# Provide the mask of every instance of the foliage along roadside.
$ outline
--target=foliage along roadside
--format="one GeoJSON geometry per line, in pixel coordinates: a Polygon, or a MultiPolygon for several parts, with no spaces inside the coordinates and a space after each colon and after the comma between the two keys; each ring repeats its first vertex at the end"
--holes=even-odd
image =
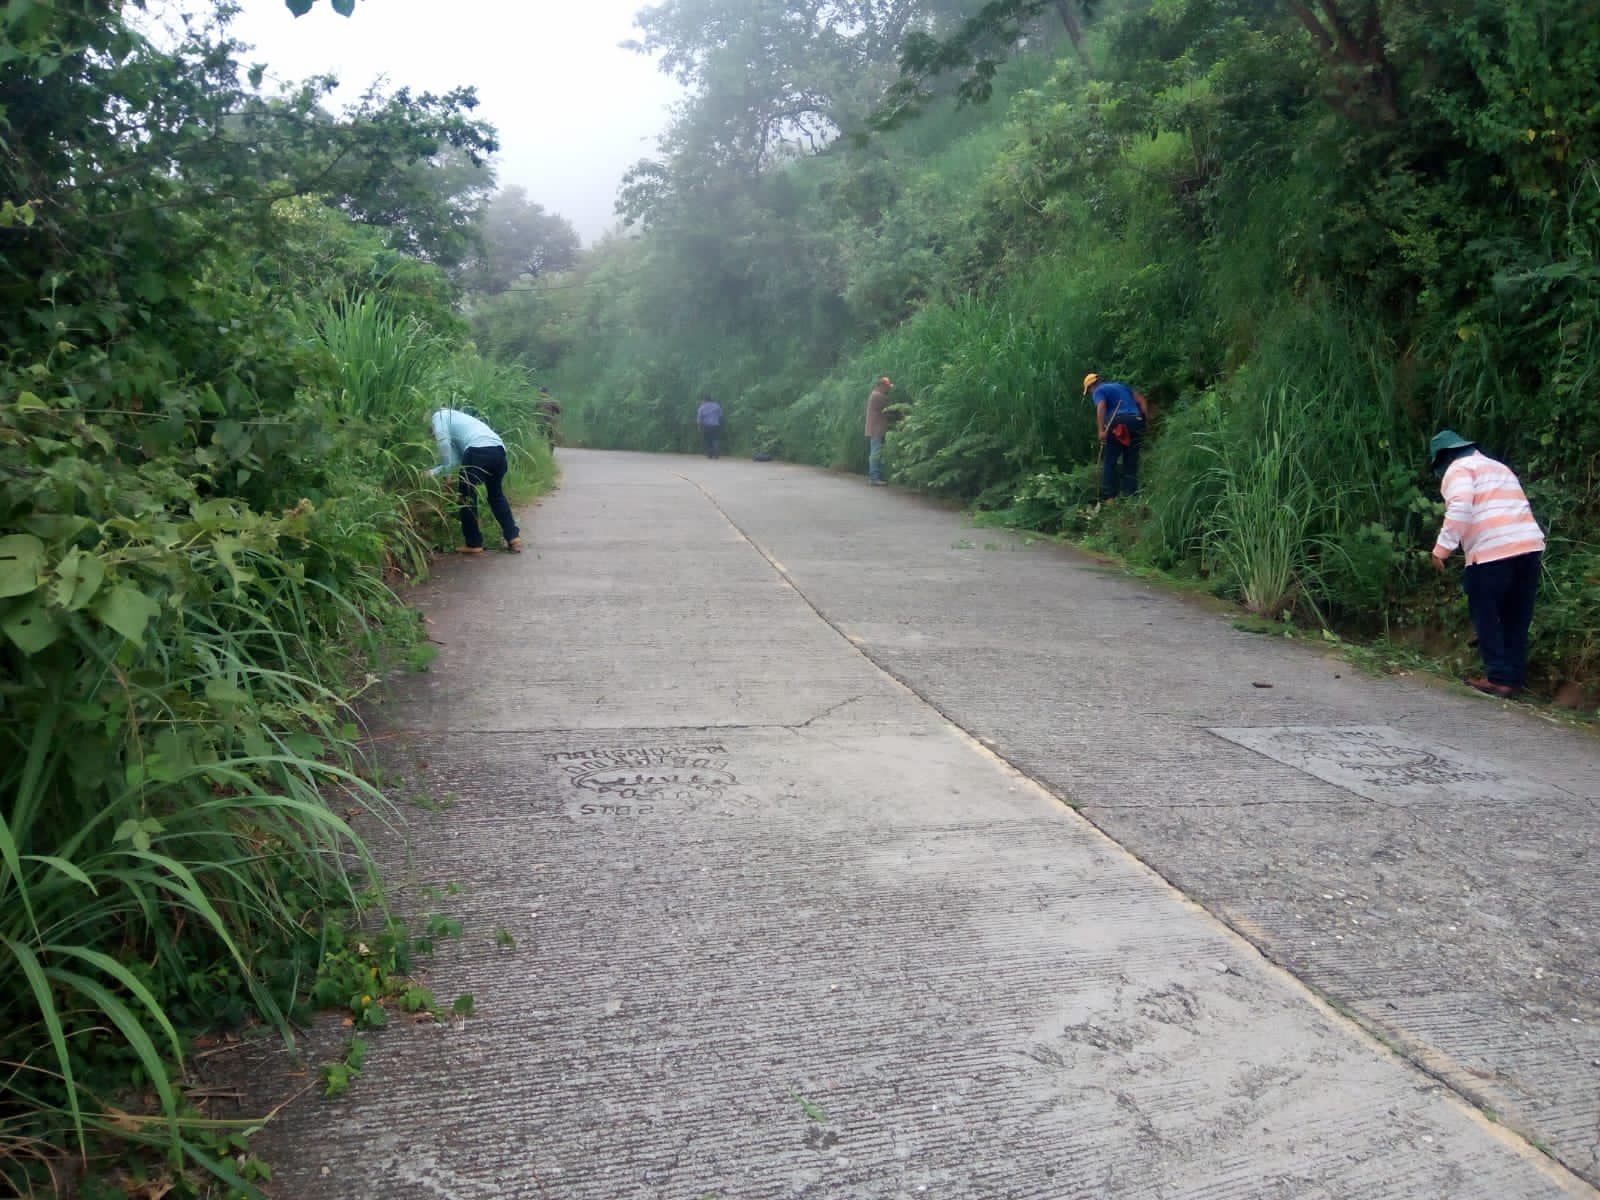
{"type": "Polygon", "coordinates": [[[490,131],[470,119],[471,95],[369,97],[343,117],[322,109],[322,83],[267,100],[248,88],[225,28],[196,26],[170,51],[151,45],[124,22],[122,5],[32,4],[0,11],[0,123],[9,147],[0,182],[0,798],[0,1178],[18,1194],[115,1162],[136,1145],[158,1152],[179,1189],[194,1166],[247,1189],[216,1130],[186,1102],[180,1064],[197,1030],[261,1018],[285,1032],[343,936],[341,913],[373,908],[376,872],[349,816],[396,820],[395,809],[364,776],[349,704],[381,671],[387,647],[418,637],[416,622],[389,586],[425,570],[429,548],[449,538],[449,497],[421,471],[433,460],[426,415],[441,398],[474,405],[507,434],[520,471],[549,478],[550,451],[534,430],[527,372],[482,362],[464,340],[439,263],[461,257],[462,213],[428,164],[478,157],[494,147],[490,131]]]}
{"type": "MultiPolygon", "coordinates": [[[[730,81],[707,70],[658,161],[624,200],[646,233],[599,246],[548,294],[517,298],[527,331],[519,345],[501,306],[485,304],[473,320],[503,348],[553,368],[575,442],[666,450],[692,447],[694,396],[709,390],[723,402],[735,447],[861,470],[863,397],[873,378],[888,373],[912,411],[889,441],[895,478],[1041,528],[1093,529],[1141,562],[1199,578],[1265,614],[1290,613],[1465,656],[1465,610],[1452,580],[1434,577],[1424,560],[1440,510],[1423,455],[1433,429],[1455,426],[1516,466],[1552,539],[1533,648],[1541,688],[1600,688],[1600,547],[1593,538],[1600,473],[1600,56],[1588,0],[1363,5],[1337,0],[1317,9],[1244,0],[1109,0],[1086,6],[1079,44],[1051,43],[1053,6],[1005,1],[982,11],[1025,20],[1027,50],[980,81],[989,105],[959,107],[948,98],[865,145],[839,137],[821,154],[770,147],[760,172],[730,151],[773,125],[744,130],[730,81]],[[1115,518],[1094,510],[1096,437],[1080,381],[1089,370],[1135,382],[1158,407],[1138,509],[1115,518]],[[1318,41],[1334,19],[1352,36],[1318,41]]],[[[705,0],[671,0],[679,42],[694,45],[693,14],[720,13],[700,28],[697,52],[714,61],[723,42],[761,47],[764,32],[802,66],[783,77],[844,131],[861,127],[898,67],[881,54],[840,82],[826,40],[798,52],[762,11],[705,0]]],[[[939,58],[926,46],[903,61],[919,96],[939,58]]],[[[931,28],[961,41],[966,27],[952,18],[931,28]]]]}

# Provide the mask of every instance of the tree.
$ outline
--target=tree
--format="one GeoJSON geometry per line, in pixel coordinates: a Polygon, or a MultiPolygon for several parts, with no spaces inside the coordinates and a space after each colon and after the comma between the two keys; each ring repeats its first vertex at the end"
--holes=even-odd
{"type": "Polygon", "coordinates": [[[659,56],[661,69],[674,74],[692,93],[662,142],[659,157],[638,164],[626,179],[618,209],[629,223],[654,221],[673,197],[701,197],[720,186],[748,183],[778,164],[821,151],[864,116],[892,70],[896,48],[912,24],[950,7],[946,0],[664,0],[635,18],[645,36],[629,45],[640,52],[659,56]]]}
{"type": "Polygon", "coordinates": [[[1007,55],[1035,28],[1046,13],[1053,11],[1084,66],[1090,62],[1084,44],[1083,18],[1092,12],[1095,0],[989,0],[979,12],[961,21],[951,32],[939,37],[937,29],[919,28],[909,30],[899,51],[900,77],[889,89],[867,123],[869,128],[881,131],[896,127],[919,113],[934,96],[934,82],[955,72],[963,75],[954,90],[959,104],[986,102],[991,94],[994,75],[1007,55]]]}
{"type": "MultiPolygon", "coordinates": [[[[0,68],[0,113],[5,113],[8,154],[0,168],[0,196],[27,209],[27,217],[0,228],[0,333],[18,337],[35,328],[30,314],[33,302],[51,310],[117,293],[119,274],[135,269],[141,279],[153,270],[180,277],[196,270],[195,257],[220,239],[237,240],[251,213],[263,213],[279,200],[314,194],[360,220],[387,229],[398,247],[447,259],[452,235],[465,222],[454,183],[441,188],[429,171],[442,160],[478,170],[497,145],[492,130],[468,115],[478,102],[470,88],[439,95],[403,91],[368,95],[343,117],[321,107],[334,82],[315,78],[282,94],[264,98],[248,88],[223,16],[215,27],[191,30],[188,40],[170,52],[157,51],[111,12],[94,19],[35,5],[6,20],[13,57],[0,68]]],[[[260,84],[260,68],[249,73],[248,84],[260,84]]]]}
{"type": "Polygon", "coordinates": [[[568,270],[577,262],[581,246],[579,235],[568,220],[528,200],[526,190],[518,185],[499,191],[483,209],[476,226],[481,248],[463,276],[474,291],[492,295],[508,290],[521,278],[568,270]]]}

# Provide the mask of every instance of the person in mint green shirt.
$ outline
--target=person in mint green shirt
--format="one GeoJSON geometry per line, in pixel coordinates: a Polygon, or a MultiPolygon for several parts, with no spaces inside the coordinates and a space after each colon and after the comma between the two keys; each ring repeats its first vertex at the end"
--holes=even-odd
{"type": "Polygon", "coordinates": [[[521,552],[520,532],[503,489],[504,480],[508,470],[508,458],[503,440],[484,422],[465,412],[443,407],[432,415],[431,422],[433,436],[438,444],[440,464],[428,473],[434,476],[451,471],[457,471],[457,486],[460,503],[459,513],[464,543],[458,550],[467,554],[484,553],[484,539],[478,519],[478,490],[481,486],[487,489],[489,506],[499,525],[509,551],[521,552]]]}

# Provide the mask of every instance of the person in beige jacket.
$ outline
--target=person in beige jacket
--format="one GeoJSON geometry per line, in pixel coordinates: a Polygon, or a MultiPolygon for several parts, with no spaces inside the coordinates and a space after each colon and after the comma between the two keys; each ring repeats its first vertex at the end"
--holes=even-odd
{"type": "Polygon", "coordinates": [[[885,482],[882,476],[881,458],[884,441],[890,425],[890,415],[888,411],[893,385],[888,376],[879,379],[868,397],[866,413],[865,432],[869,445],[869,483],[873,486],[884,486],[885,482]]]}

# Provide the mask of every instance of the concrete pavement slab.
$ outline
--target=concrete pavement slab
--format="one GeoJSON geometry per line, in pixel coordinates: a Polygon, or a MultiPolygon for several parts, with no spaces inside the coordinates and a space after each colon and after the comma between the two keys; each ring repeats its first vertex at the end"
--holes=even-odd
{"type": "Polygon", "coordinates": [[[1600,755],[1595,738],[1520,709],[1416,680],[1366,678],[1336,657],[1233,628],[1230,621],[1054,547],[1002,532],[966,528],[956,516],[895,492],[866,492],[842,479],[819,489],[804,469],[765,474],[748,463],[713,472],[697,464],[686,470],[829,620],[874,660],[955,721],[1070,801],[1122,844],[1428,1069],[1551,1151],[1592,1182],[1600,1180],[1600,925],[1594,880],[1600,845],[1600,755]],[[1460,993],[1473,1003],[1430,1017],[1409,998],[1460,993]],[[1350,749],[1377,728],[1389,761],[1361,763],[1350,749]],[[1352,897],[1371,910],[1358,932],[1326,907],[1352,897]],[[805,494],[811,520],[791,519],[805,494]],[[1334,731],[1308,745],[1305,727],[1334,731]],[[853,518],[856,536],[836,533],[853,518]]]}
{"type": "MultiPolygon", "coordinates": [[[[526,522],[529,553],[462,562],[421,593],[441,650],[431,672],[402,683],[380,714],[382,756],[398,787],[455,799],[382,848],[407,905],[450,883],[463,937],[442,944],[430,979],[441,997],[471,991],[476,1015],[447,1025],[391,1028],[344,1100],[293,1104],[260,1137],[281,1197],[503,1198],[752,1197],[1494,1199],[1594,1196],[1591,1189],[1388,1050],[1050,793],[948,719],[964,703],[977,732],[1015,762],[1052,753],[1052,789],[1160,794],[1159,779],[1102,776],[1108,708],[1064,708],[1026,673],[1028,657],[980,618],[1004,608],[1007,627],[1039,637],[1074,572],[1060,558],[993,552],[977,580],[943,558],[959,518],[879,492],[910,529],[895,553],[949,578],[896,592],[884,567],[839,568],[885,520],[853,480],[751,464],[565,453],[566,484],[526,522]],[[865,631],[899,629],[906,663],[865,631]],[[954,587],[964,598],[956,620],[931,592],[954,587]],[[738,531],[762,524],[762,549],[738,531]]],[[[1106,692],[1177,727],[1170,761],[1249,790],[1263,777],[1302,799],[1212,810],[1147,802],[1122,807],[1153,840],[1204,829],[1259,848],[1237,879],[1210,853],[1182,859],[1182,871],[1269,921],[1279,892],[1299,900],[1322,852],[1251,824],[1251,812],[1346,822],[1354,804],[1411,823],[1443,806],[1380,806],[1210,730],[1329,722],[1325,703],[1280,704],[1264,715],[1126,670],[1106,692]]],[[[1459,1021],[1467,1009],[1413,986],[1404,1021],[1459,1021]]],[[[1384,899],[1320,911],[1334,937],[1384,899]]],[[[1122,581],[1086,577],[1099,596],[1122,581]]],[[[1411,853],[1398,833],[1376,844],[1411,853]]]]}

